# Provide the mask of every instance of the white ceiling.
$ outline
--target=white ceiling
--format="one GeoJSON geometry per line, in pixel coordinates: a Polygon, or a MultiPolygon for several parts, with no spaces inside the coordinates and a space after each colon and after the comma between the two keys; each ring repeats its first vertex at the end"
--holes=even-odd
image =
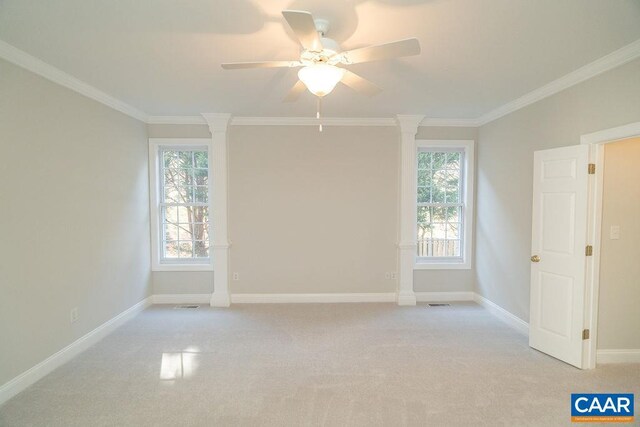
{"type": "Polygon", "coordinates": [[[383,117],[398,114],[423,114],[428,117],[475,118],[640,38],[640,0],[233,0],[0,0],[0,39],[151,115],[196,115],[201,112],[225,112],[247,116],[313,116],[316,102],[309,92],[293,105],[280,102],[297,78],[295,69],[221,70],[221,62],[298,59],[300,49],[279,12],[284,9],[307,10],[332,22],[329,35],[347,49],[416,36],[423,46],[421,56],[350,66],[352,70],[381,86],[385,91],[371,99],[340,86],[324,100],[326,116],[383,117]]]}

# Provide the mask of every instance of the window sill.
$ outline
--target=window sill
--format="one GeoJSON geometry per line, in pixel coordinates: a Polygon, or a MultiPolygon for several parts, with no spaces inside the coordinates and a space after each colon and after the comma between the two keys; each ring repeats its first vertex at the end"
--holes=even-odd
{"type": "Polygon", "coordinates": [[[206,264],[163,264],[153,265],[152,271],[157,272],[155,271],[162,272],[160,271],[171,272],[201,272],[208,271],[213,272],[213,265],[208,263],[206,264]]]}
{"type": "Polygon", "coordinates": [[[470,263],[460,262],[437,262],[428,263],[424,262],[422,263],[415,263],[414,270],[470,270],[471,268],[470,263]]]}

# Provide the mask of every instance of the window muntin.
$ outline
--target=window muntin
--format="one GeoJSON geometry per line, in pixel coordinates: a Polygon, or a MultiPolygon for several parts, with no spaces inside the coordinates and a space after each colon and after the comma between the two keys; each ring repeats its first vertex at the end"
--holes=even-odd
{"type": "Polygon", "coordinates": [[[417,158],[417,262],[462,262],[464,251],[464,221],[465,215],[464,192],[464,178],[465,152],[463,147],[449,148],[427,147],[418,149],[417,158]]]}
{"type": "Polygon", "coordinates": [[[209,218],[210,211],[209,198],[209,166],[208,151],[206,147],[191,148],[187,147],[160,147],[158,152],[159,168],[158,180],[160,184],[158,211],[160,218],[160,263],[195,263],[208,262],[210,258],[210,238],[211,232],[209,218]]]}

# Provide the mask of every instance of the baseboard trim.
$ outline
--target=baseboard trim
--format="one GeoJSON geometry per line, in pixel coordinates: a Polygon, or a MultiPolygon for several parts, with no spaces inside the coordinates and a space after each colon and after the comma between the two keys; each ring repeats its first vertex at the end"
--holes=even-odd
{"type": "Polygon", "coordinates": [[[529,332],[529,324],[513,314],[491,301],[476,293],[474,295],[474,301],[488,310],[493,315],[521,333],[528,336],[529,332]]]}
{"type": "Polygon", "coordinates": [[[154,294],[152,298],[154,304],[209,304],[211,300],[211,294],[154,294]]]}
{"type": "Polygon", "coordinates": [[[0,387],[0,405],[8,400],[73,358],[101,340],[106,336],[125,323],[147,307],[151,305],[152,301],[152,297],[148,297],[104,323],[44,360],[11,380],[0,387]]]}
{"type": "Polygon", "coordinates": [[[601,349],[597,350],[597,354],[596,363],[608,364],[609,363],[640,363],[640,349],[601,349]]]}
{"type": "Polygon", "coordinates": [[[231,302],[239,304],[246,303],[353,303],[376,302],[396,302],[396,293],[334,293],[298,294],[250,294],[231,294],[231,302]]]}
{"type": "Polygon", "coordinates": [[[462,291],[460,292],[415,292],[416,298],[418,302],[444,302],[467,301],[474,301],[474,292],[468,292],[462,291]]]}

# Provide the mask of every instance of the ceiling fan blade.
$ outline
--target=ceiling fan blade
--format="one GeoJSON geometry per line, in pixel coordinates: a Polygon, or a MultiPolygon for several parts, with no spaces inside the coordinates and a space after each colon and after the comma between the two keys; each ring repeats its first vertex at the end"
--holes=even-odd
{"type": "Polygon", "coordinates": [[[369,96],[373,96],[381,92],[383,90],[376,85],[360,76],[346,69],[341,82],[354,90],[369,96]]]}
{"type": "Polygon", "coordinates": [[[297,81],[297,82],[291,89],[283,101],[286,102],[292,102],[296,101],[305,90],[306,89],[306,85],[300,80],[297,81]]]}
{"type": "Polygon", "coordinates": [[[379,45],[371,46],[343,52],[338,54],[342,63],[347,64],[351,64],[374,61],[399,57],[417,55],[421,52],[419,41],[415,38],[402,40],[379,45]]]}
{"type": "Polygon", "coordinates": [[[286,10],[281,12],[284,17],[304,48],[314,52],[319,52],[323,50],[319,34],[316,28],[314,20],[311,13],[304,11],[286,10]]]}
{"type": "Polygon", "coordinates": [[[289,67],[296,67],[302,64],[298,61],[265,61],[263,62],[247,62],[229,63],[225,63],[221,64],[223,69],[238,69],[261,68],[266,68],[289,67]]]}

